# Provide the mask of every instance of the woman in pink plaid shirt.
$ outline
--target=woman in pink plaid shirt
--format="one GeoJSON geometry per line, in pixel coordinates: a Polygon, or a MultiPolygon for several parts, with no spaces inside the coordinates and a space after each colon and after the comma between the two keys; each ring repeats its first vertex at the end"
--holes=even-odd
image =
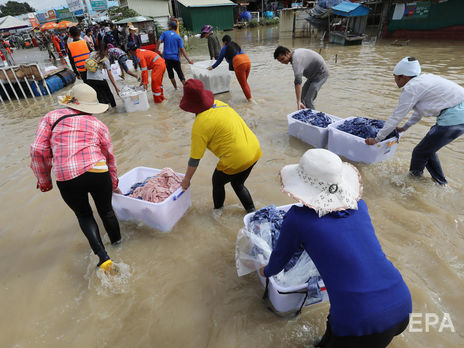
{"type": "Polygon", "coordinates": [[[119,224],[112,207],[112,192],[119,192],[117,171],[115,158],[108,128],[91,113],[103,113],[108,109],[108,105],[98,103],[96,91],[87,84],[80,84],[73,87],[69,96],[65,97],[60,103],[68,108],[48,112],[40,121],[35,139],[31,146],[31,167],[38,180],[37,186],[43,193],[52,189],[51,171],[52,167],[62,197],[66,203],[76,214],[80,227],[87,238],[93,251],[99,258],[98,266],[105,271],[112,271],[114,266],[104,247],[89,201],[88,194],[91,194],[108,235],[112,244],[120,243],[121,239],[119,224]]]}

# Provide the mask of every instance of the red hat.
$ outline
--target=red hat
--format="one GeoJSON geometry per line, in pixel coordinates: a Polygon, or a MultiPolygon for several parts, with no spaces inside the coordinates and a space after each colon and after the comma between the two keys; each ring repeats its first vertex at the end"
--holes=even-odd
{"type": "Polygon", "coordinates": [[[180,108],[185,111],[190,112],[197,114],[207,110],[213,106],[214,102],[214,94],[210,91],[204,89],[204,85],[200,80],[196,79],[188,79],[184,85],[184,94],[180,102],[180,108]]]}

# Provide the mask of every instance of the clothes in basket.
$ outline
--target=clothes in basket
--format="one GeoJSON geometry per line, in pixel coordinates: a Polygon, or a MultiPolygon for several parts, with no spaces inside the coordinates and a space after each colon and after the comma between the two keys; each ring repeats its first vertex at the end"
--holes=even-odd
{"type": "Polygon", "coordinates": [[[293,115],[292,117],[297,120],[316,126],[323,128],[325,128],[330,124],[334,122],[334,120],[323,112],[316,112],[312,110],[308,109],[305,109],[293,115]]]}
{"type": "MultiPolygon", "coordinates": [[[[347,120],[338,126],[337,129],[365,139],[370,138],[375,138],[379,130],[383,128],[385,121],[381,120],[372,119],[361,117],[358,117],[347,120]]],[[[398,131],[396,129],[388,135],[385,139],[387,139],[395,137],[399,137],[398,131]]]]}

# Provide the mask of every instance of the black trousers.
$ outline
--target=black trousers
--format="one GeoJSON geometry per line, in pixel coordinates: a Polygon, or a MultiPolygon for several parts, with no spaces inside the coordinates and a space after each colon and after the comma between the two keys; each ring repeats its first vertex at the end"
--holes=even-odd
{"type": "Polygon", "coordinates": [[[111,90],[106,80],[95,80],[87,79],[86,84],[90,85],[97,93],[97,98],[99,102],[105,104],[109,104],[113,107],[117,106],[116,105],[115,99],[111,90]]]}
{"type": "Polygon", "coordinates": [[[174,78],[174,71],[172,70],[175,70],[178,76],[178,77],[181,81],[185,81],[185,77],[181,68],[181,64],[180,61],[176,60],[165,59],[166,68],[168,73],[169,80],[174,78]]]}
{"type": "Polygon", "coordinates": [[[94,218],[90,204],[88,194],[90,193],[95,203],[99,215],[110,239],[111,243],[119,242],[121,238],[119,224],[112,207],[112,182],[109,172],[101,173],[95,173],[87,172],[71,180],[65,181],[57,181],[57,185],[63,199],[66,203],[74,212],[81,228],[88,240],[93,252],[99,256],[101,261],[108,258],[99,232],[98,226],[94,218]]]}
{"type": "Polygon", "coordinates": [[[409,317],[386,331],[369,335],[359,336],[336,336],[333,334],[329,320],[330,315],[327,319],[327,326],[326,331],[321,341],[315,347],[334,348],[385,348],[392,341],[394,337],[402,333],[407,327],[409,323],[409,317]]]}
{"type": "Polygon", "coordinates": [[[213,196],[214,208],[217,209],[222,208],[225,200],[225,184],[230,182],[234,190],[242,204],[247,212],[250,212],[255,210],[254,204],[251,196],[248,190],[244,185],[244,183],[250,174],[253,167],[256,163],[255,163],[244,171],[233,175],[229,175],[222,172],[216,169],[215,170],[212,177],[213,192],[213,196]]]}

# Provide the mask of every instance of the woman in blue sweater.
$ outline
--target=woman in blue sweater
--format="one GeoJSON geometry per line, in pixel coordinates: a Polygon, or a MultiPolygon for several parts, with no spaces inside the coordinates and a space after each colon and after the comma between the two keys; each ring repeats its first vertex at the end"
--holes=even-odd
{"type": "Polygon", "coordinates": [[[282,190],[304,206],[293,206],[285,216],[278,241],[270,257],[268,265],[260,270],[263,276],[270,277],[279,273],[302,244],[314,262],[326,286],[331,306],[327,322],[327,329],[318,347],[364,347],[369,348],[386,347],[394,337],[406,329],[412,309],[410,292],[400,273],[386,257],[377,239],[365,202],[361,200],[362,190],[361,176],[355,167],[340,160],[338,156],[327,150],[321,149],[311,149],[304,154],[299,164],[286,166],[280,171],[282,190]]]}

